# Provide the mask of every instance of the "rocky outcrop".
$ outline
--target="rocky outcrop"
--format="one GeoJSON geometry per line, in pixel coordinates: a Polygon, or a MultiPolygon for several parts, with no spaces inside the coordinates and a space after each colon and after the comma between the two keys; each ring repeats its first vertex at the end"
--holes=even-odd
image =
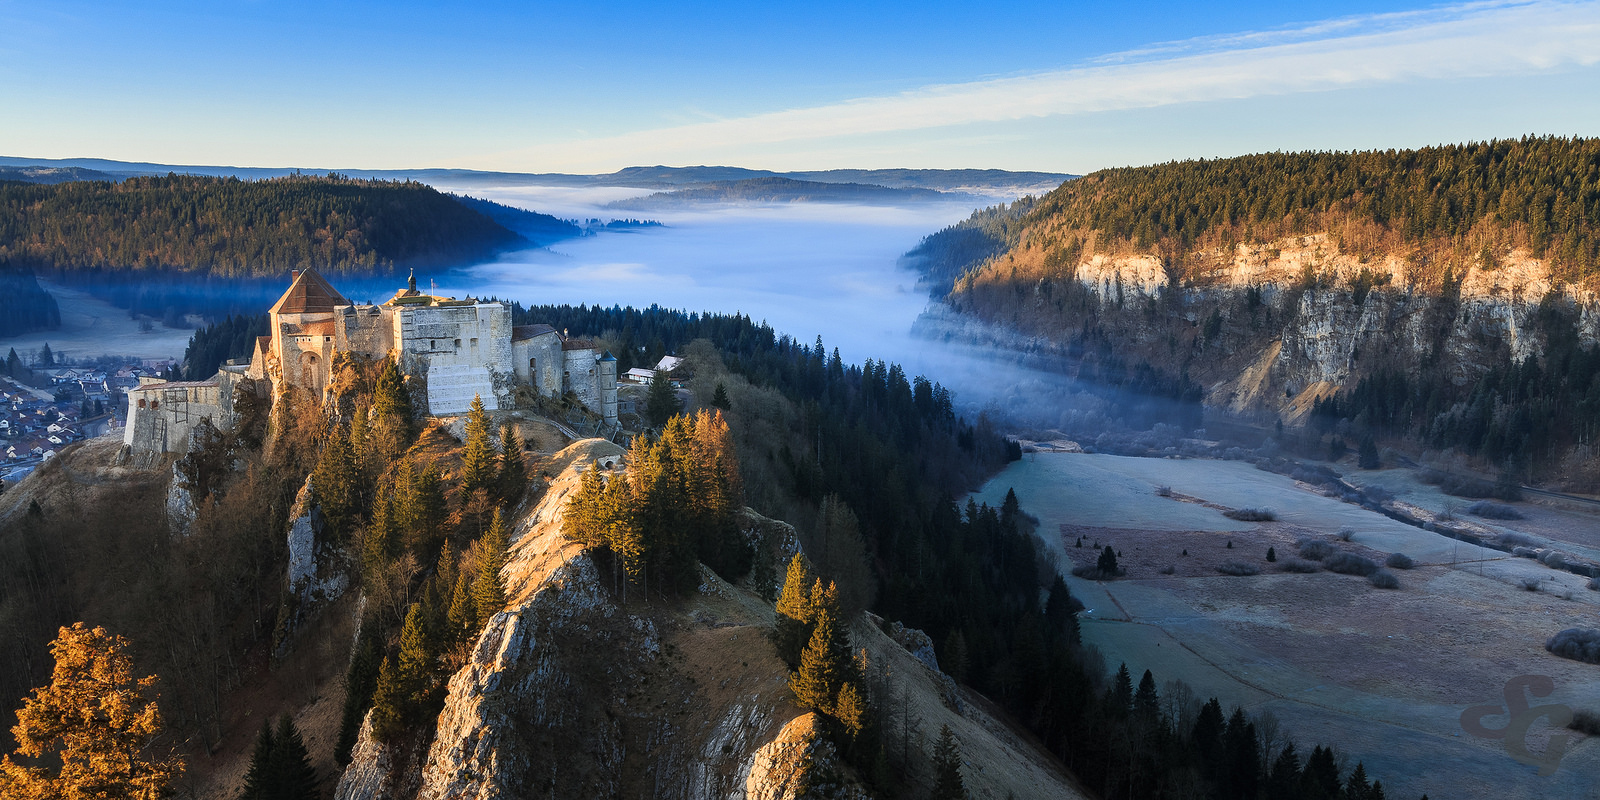
{"type": "Polygon", "coordinates": [[[1067,265],[1044,243],[1027,241],[963,279],[945,305],[931,309],[917,324],[922,335],[1000,347],[1076,365],[1113,353],[1127,364],[1145,362],[1172,376],[1186,375],[1203,387],[1207,406],[1299,423],[1319,398],[1353,385],[1379,366],[1418,373],[1423,366],[1440,367],[1457,387],[1468,387],[1490,367],[1544,353],[1546,333],[1537,322],[1541,304],[1554,300],[1572,310],[1582,342],[1600,341],[1600,299],[1591,287],[1560,281],[1547,262],[1518,251],[1488,263],[1475,260],[1445,270],[1396,255],[1375,259],[1344,252],[1330,236],[1318,234],[1191,254],[1181,276],[1153,254],[1094,254],[1067,265]]]}
{"type": "Polygon", "coordinates": [[[845,785],[840,780],[838,758],[834,747],[822,734],[820,717],[814,712],[800,716],[785,725],[773,740],[760,748],[752,755],[742,794],[733,795],[751,800],[798,800],[802,797],[817,798],[863,799],[867,796],[857,788],[845,785]]]}
{"type": "Polygon", "coordinates": [[[167,493],[165,505],[170,529],[175,536],[186,536],[196,517],[197,512],[192,493],[183,478],[176,463],[174,463],[167,493]]]}
{"type": "MultiPolygon", "coordinates": [[[[513,797],[600,798],[652,797],[673,800],[795,799],[802,763],[814,766],[809,782],[819,797],[865,797],[812,716],[793,705],[787,670],[765,638],[773,618],[772,604],[703,568],[700,589],[665,606],[659,598],[622,604],[610,584],[612,574],[560,534],[566,501],[592,463],[625,455],[619,447],[594,438],[571,444],[546,466],[557,475],[537,505],[516,519],[508,561],[502,573],[510,602],[481,630],[464,665],[449,678],[444,706],[431,729],[416,733],[417,753],[380,746],[364,729],[336,793],[337,800],[484,800],[513,797]]],[[[1076,797],[1044,758],[974,706],[949,703],[954,684],[863,619],[853,627],[855,640],[870,653],[882,698],[916,710],[901,720],[910,748],[923,748],[943,723],[956,727],[973,756],[994,762],[986,774],[973,774],[976,796],[1076,797]]],[[[742,529],[784,552],[797,544],[792,527],[747,510],[740,516],[742,529]]],[[[903,629],[902,636],[931,661],[929,641],[903,629]]],[[[925,757],[915,756],[914,771],[926,768],[925,757]]]]}

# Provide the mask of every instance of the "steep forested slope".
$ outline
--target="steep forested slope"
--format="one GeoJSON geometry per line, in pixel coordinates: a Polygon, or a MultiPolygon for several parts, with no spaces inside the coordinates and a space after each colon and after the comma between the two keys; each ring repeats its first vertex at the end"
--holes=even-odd
{"type": "Polygon", "coordinates": [[[1596,380],[1596,280],[1600,278],[1600,139],[1532,138],[1406,151],[1271,154],[1100,171],[1065,184],[1012,222],[980,218],[923,242],[924,263],[960,274],[948,296],[948,331],[1058,353],[1084,378],[1123,374],[1137,365],[1163,375],[1154,384],[1203,397],[1209,407],[1307,429],[1318,440],[1378,438],[1473,457],[1483,469],[1508,470],[1526,479],[1555,478],[1574,487],[1600,484],[1600,467],[1572,446],[1594,435],[1600,388],[1596,380]],[[979,232],[989,232],[987,247],[952,248],[979,232]],[[1001,240],[1005,251],[985,256],[1001,240]]]}
{"type": "Polygon", "coordinates": [[[0,261],[56,270],[175,270],[228,277],[280,275],[290,268],[311,267],[338,273],[384,273],[411,263],[453,264],[489,257],[502,250],[527,244],[523,238],[480,213],[421,183],[354,180],[336,176],[294,176],[259,181],[171,175],[164,177],[132,178],[122,182],[81,181],[50,185],[0,182],[0,261]]]}

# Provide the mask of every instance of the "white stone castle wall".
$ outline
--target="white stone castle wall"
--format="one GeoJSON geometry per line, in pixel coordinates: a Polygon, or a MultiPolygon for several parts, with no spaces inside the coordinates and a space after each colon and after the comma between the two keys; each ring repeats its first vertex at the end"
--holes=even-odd
{"type": "Polygon", "coordinates": [[[469,305],[401,308],[396,314],[403,361],[426,369],[429,412],[435,416],[466,413],[474,396],[481,397],[486,408],[493,409],[508,406],[515,373],[512,360],[511,317],[508,307],[498,303],[469,305]]]}

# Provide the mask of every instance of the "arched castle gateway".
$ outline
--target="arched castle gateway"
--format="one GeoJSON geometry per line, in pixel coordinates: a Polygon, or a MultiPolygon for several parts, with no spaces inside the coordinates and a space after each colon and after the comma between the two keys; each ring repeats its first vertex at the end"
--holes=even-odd
{"type": "MultiPolygon", "coordinates": [[[[432,296],[417,291],[414,274],[404,289],[382,305],[353,304],[313,269],[295,272],[290,287],[270,310],[271,335],[259,337],[244,377],[270,381],[275,394],[286,383],[322,396],[328,390],[334,356],[345,351],[380,360],[394,355],[403,374],[425,383],[426,413],[437,416],[465,414],[476,395],[490,410],[510,407],[513,388],[521,384],[553,398],[571,391],[585,406],[613,426],[617,421],[616,359],[589,340],[569,338],[548,325],[513,326],[509,304],[432,296]]],[[[170,431],[174,426],[158,424],[173,405],[159,406],[160,398],[180,384],[151,383],[131,390],[125,443],[140,451],[183,452],[187,446],[186,436],[149,436],[139,431],[170,431]]],[[[222,428],[232,425],[231,390],[238,377],[228,367],[208,381],[181,385],[195,398],[184,407],[185,421],[206,418],[222,428]]]]}

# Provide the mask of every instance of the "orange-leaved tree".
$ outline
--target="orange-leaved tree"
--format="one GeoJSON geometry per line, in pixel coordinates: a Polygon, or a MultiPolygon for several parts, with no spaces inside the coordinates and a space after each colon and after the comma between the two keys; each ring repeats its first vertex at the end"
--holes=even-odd
{"type": "Polygon", "coordinates": [[[55,662],[52,681],[24,700],[14,732],[20,763],[9,756],[0,761],[0,795],[19,800],[60,800],[111,797],[151,800],[164,794],[182,769],[181,761],[158,752],[154,744],[162,729],[154,691],[157,676],[135,677],[126,640],[99,627],[89,629],[80,621],[69,628],[63,627],[51,647],[55,662]]]}

